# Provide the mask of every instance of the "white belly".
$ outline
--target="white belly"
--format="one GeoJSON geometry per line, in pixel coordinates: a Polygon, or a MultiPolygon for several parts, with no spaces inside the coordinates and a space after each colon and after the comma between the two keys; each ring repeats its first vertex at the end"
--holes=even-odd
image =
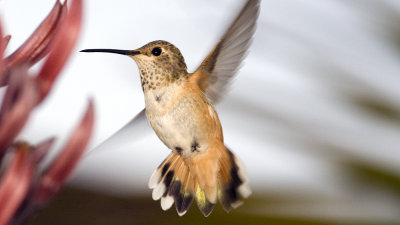
{"type": "Polygon", "coordinates": [[[151,125],[158,136],[167,147],[185,157],[191,156],[207,149],[208,147],[208,142],[205,138],[205,136],[200,129],[194,118],[195,108],[195,104],[193,104],[193,100],[184,96],[177,101],[176,100],[175,91],[169,90],[166,87],[165,90],[149,91],[145,94],[146,104],[146,114],[151,125]]]}

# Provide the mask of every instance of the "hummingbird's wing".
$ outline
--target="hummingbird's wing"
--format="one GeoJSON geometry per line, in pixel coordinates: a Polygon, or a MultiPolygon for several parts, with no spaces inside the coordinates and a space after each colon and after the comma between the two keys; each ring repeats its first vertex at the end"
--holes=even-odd
{"type": "Polygon", "coordinates": [[[197,79],[197,82],[200,87],[214,103],[220,100],[232,78],[233,78],[245,56],[256,28],[256,21],[259,15],[260,1],[258,0],[248,0],[234,21],[211,52],[209,54],[198,68],[192,75],[193,79],[197,79]]]}
{"type": "Polygon", "coordinates": [[[129,140],[129,143],[134,143],[138,140],[141,140],[148,135],[152,133],[152,129],[148,121],[145,113],[145,109],[144,109],[139,113],[130,121],[123,127],[97,146],[86,153],[89,154],[95,152],[105,150],[115,149],[116,146],[121,148],[121,144],[127,143],[126,139],[129,140]]]}

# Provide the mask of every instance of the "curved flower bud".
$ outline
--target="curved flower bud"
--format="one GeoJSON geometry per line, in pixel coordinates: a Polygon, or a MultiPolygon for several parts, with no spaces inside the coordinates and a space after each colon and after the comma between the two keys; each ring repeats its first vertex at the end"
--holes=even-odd
{"type": "Polygon", "coordinates": [[[36,146],[30,146],[25,143],[12,144],[27,121],[32,110],[46,97],[70,54],[77,39],[81,24],[82,12],[82,0],[73,0],[70,9],[67,9],[66,0],[63,5],[57,0],[51,12],[25,43],[17,50],[4,60],[3,53],[10,36],[3,37],[0,23],[0,85],[9,84],[0,107],[0,162],[5,169],[0,181],[0,225],[25,223],[29,217],[57,194],[81,158],[92,132],[94,120],[94,107],[92,101],[90,101],[86,112],[82,120],[59,154],[43,173],[39,172],[40,163],[47,154],[54,141],[54,138],[47,139],[36,146]],[[37,76],[33,78],[27,74],[30,67],[46,55],[48,56],[37,76]],[[4,163],[4,157],[6,153],[12,157],[10,163],[4,163]]]}
{"type": "Polygon", "coordinates": [[[12,157],[11,162],[4,174],[3,178],[0,182],[0,225],[4,225],[8,223],[11,219],[22,202],[25,198],[31,184],[34,170],[34,166],[32,154],[28,151],[29,147],[26,143],[20,143],[15,145],[14,154],[12,157]]]}
{"type": "Polygon", "coordinates": [[[23,44],[14,52],[5,59],[5,64],[7,68],[11,68],[17,65],[23,64],[27,64],[32,65],[38,61],[47,54],[50,50],[48,47],[51,39],[54,34],[58,24],[59,25],[62,6],[60,2],[56,1],[55,5],[48,15],[39,26],[23,44]]]}
{"type": "Polygon", "coordinates": [[[12,74],[9,86],[7,90],[1,106],[0,113],[0,160],[4,154],[6,150],[11,144],[14,140],[25,124],[34,106],[36,105],[38,97],[38,91],[34,83],[31,78],[27,76],[27,67],[22,67],[12,71],[12,74]]]}
{"type": "Polygon", "coordinates": [[[3,44],[3,49],[5,49],[8,45],[9,42],[11,38],[11,35],[7,35],[3,37],[3,41],[2,46],[3,44]]]}
{"type": "Polygon", "coordinates": [[[50,148],[53,144],[55,140],[55,138],[53,137],[48,139],[44,141],[43,141],[35,146],[33,151],[35,152],[35,163],[39,164],[47,154],[50,148]]]}
{"type": "Polygon", "coordinates": [[[11,36],[9,35],[5,37],[3,37],[2,27],[0,23],[0,81],[4,70],[3,63],[3,58],[4,50],[6,47],[11,36]]]}
{"type": "Polygon", "coordinates": [[[82,0],[76,0],[72,2],[65,19],[62,19],[59,29],[54,37],[54,43],[50,46],[52,50],[40,71],[38,77],[37,75],[37,80],[39,84],[40,92],[40,101],[43,100],[50,90],[55,79],[60,72],[69,56],[70,55],[78,37],[80,31],[82,16],[82,0]]]}
{"type": "Polygon", "coordinates": [[[92,101],[90,101],[86,112],[79,125],[75,130],[65,146],[53,162],[49,166],[44,172],[39,182],[39,186],[33,200],[36,205],[40,205],[52,199],[53,196],[59,192],[64,183],[79,161],[87,145],[92,132],[94,120],[94,107],[92,101]]]}

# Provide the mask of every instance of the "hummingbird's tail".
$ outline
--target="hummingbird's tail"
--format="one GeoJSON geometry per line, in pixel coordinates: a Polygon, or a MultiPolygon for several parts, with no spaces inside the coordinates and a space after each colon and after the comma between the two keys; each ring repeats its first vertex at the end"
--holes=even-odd
{"type": "Polygon", "coordinates": [[[175,201],[176,209],[179,215],[184,215],[195,198],[201,212],[206,216],[210,214],[214,207],[218,198],[223,208],[227,211],[237,207],[241,204],[241,199],[248,197],[251,192],[248,186],[248,182],[244,174],[244,169],[241,163],[233,154],[233,153],[223,145],[219,147],[211,147],[205,151],[192,157],[183,158],[180,154],[172,153],[160,164],[149,180],[149,188],[153,189],[152,197],[155,201],[161,198],[161,206],[163,210],[169,209],[175,201]]]}

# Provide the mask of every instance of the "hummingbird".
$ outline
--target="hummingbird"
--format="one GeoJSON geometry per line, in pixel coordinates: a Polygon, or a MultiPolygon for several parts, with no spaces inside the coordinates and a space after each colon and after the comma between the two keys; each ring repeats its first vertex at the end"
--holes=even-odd
{"type": "Polygon", "coordinates": [[[260,0],[247,0],[240,12],[212,50],[200,65],[193,73],[189,73],[184,59],[179,49],[169,42],[161,40],[151,42],[135,50],[101,49],[85,49],[80,52],[100,52],[121,54],[132,58],[138,66],[145,103],[145,108],[135,119],[141,118],[145,114],[151,126],[160,140],[172,151],[149,178],[149,188],[153,189],[151,197],[155,200],[161,199],[161,209],[168,210],[175,201],[176,210],[180,216],[184,215],[195,199],[202,214],[207,217],[212,211],[218,200],[222,206],[227,212],[239,206],[251,193],[243,165],[240,161],[224,143],[222,127],[217,113],[213,105],[220,101],[230,82],[237,72],[239,67],[245,56],[256,28],[256,21],[259,14],[260,0]]]}

